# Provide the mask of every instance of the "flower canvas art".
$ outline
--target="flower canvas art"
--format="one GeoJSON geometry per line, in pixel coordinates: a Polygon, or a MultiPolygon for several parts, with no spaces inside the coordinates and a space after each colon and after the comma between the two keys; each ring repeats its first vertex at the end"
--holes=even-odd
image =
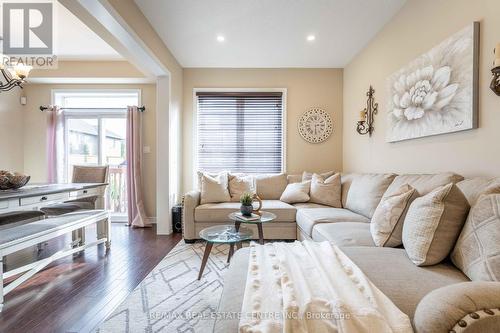
{"type": "Polygon", "coordinates": [[[414,60],[409,65],[390,76],[388,80],[389,93],[387,142],[393,142],[477,128],[478,96],[478,63],[479,23],[475,22],[447,39],[426,53],[414,60]]]}

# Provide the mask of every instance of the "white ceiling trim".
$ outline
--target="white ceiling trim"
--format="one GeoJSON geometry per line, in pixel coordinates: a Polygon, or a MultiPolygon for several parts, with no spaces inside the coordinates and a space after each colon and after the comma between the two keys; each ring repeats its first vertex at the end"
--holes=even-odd
{"type": "Polygon", "coordinates": [[[156,83],[156,78],[154,77],[137,78],[133,77],[129,78],[119,77],[121,78],[101,77],[47,77],[31,78],[30,76],[28,84],[152,84],[156,83]]]}

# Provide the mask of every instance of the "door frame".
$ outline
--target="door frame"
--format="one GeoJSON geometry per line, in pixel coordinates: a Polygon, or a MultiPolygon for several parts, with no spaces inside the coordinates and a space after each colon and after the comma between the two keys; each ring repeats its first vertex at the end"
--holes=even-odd
{"type": "MultiPolygon", "coordinates": [[[[66,111],[64,114],[64,154],[66,157],[64,163],[64,180],[69,181],[68,177],[69,169],[68,161],[69,151],[69,145],[67,144],[69,135],[69,130],[67,125],[68,119],[83,119],[96,118],[98,121],[99,138],[98,153],[98,164],[102,165],[103,152],[102,148],[105,138],[103,135],[103,129],[102,122],[103,118],[126,118],[126,111],[106,111],[103,107],[103,111],[91,110],[87,113],[66,111]]],[[[64,106],[59,105],[60,100],[58,94],[63,95],[66,93],[108,93],[111,95],[114,93],[118,94],[123,93],[131,93],[136,94],[138,100],[137,105],[141,105],[142,103],[141,89],[102,89],[73,88],[69,89],[51,89],[51,95],[52,105],[64,106]]],[[[111,214],[111,222],[128,223],[128,218],[127,214],[117,213],[115,214],[111,214]]]]}

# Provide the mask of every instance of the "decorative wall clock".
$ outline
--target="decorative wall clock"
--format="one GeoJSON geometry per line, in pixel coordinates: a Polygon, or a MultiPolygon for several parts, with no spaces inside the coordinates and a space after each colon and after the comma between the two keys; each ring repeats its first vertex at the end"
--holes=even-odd
{"type": "Polygon", "coordinates": [[[298,129],[300,134],[305,141],[312,143],[319,143],[323,142],[328,139],[331,134],[333,130],[332,120],[329,114],[320,108],[312,108],[305,112],[300,118],[298,122],[298,129]]]}

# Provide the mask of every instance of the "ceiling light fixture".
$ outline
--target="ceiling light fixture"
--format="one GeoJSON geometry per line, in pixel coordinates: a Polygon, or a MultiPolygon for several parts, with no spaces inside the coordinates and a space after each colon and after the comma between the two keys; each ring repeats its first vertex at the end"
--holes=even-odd
{"type": "Polygon", "coordinates": [[[315,40],[316,39],[315,35],[308,35],[307,37],[307,41],[311,42],[315,40]]]}
{"type": "Polygon", "coordinates": [[[0,71],[6,83],[2,83],[0,79],[0,91],[8,91],[14,88],[14,87],[18,87],[22,88],[22,86],[26,81],[26,79],[32,67],[19,63],[12,66],[6,66],[0,63],[0,71]]]}
{"type": "Polygon", "coordinates": [[[218,35],[217,37],[217,41],[220,42],[224,42],[225,41],[225,37],[222,35],[218,35]]]}

